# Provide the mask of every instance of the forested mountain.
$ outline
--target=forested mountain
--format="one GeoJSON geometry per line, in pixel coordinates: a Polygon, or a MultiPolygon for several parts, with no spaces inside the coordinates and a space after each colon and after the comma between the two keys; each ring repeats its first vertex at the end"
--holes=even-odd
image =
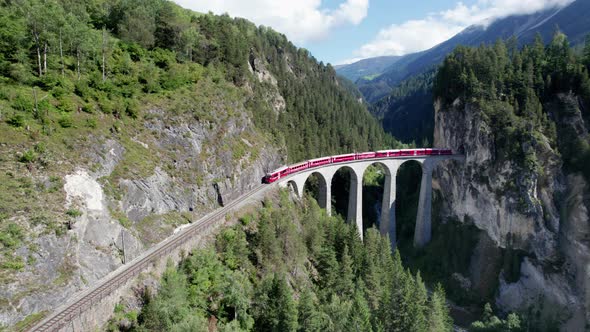
{"type": "Polygon", "coordinates": [[[268,171],[285,163],[333,153],[387,148],[398,144],[380,126],[348,85],[340,83],[333,68],[317,62],[306,50],[296,48],[284,35],[241,19],[191,12],[165,0],[56,1],[0,1],[0,281],[0,324],[10,326],[28,316],[23,324],[38,319],[49,310],[171,234],[175,227],[188,222],[247,191],[268,171]]]}
{"type": "Polygon", "coordinates": [[[435,177],[440,187],[439,217],[444,221],[433,233],[433,241],[424,258],[437,253],[455,238],[464,246],[459,252],[469,252],[466,257],[439,257],[436,261],[444,272],[426,259],[418,264],[425,276],[439,275],[437,279],[446,278],[445,286],[453,299],[458,293],[464,302],[492,300],[503,310],[515,310],[524,314],[531,330],[551,331],[558,328],[569,331],[581,331],[587,329],[590,320],[587,266],[590,262],[589,191],[590,169],[590,42],[581,55],[574,53],[565,35],[557,32],[546,47],[539,36],[532,44],[519,48],[516,43],[497,42],[492,45],[473,48],[460,46],[445,59],[434,80],[435,119],[434,144],[459,150],[465,154],[465,162],[436,171],[435,177]],[[456,228],[452,232],[444,227],[456,228]]]}
{"type": "Polygon", "coordinates": [[[436,69],[432,69],[412,77],[402,82],[391,90],[390,94],[369,106],[370,111],[380,120],[384,129],[388,132],[395,133],[397,138],[405,142],[409,142],[413,141],[422,146],[429,146],[428,142],[432,143],[432,136],[434,125],[434,121],[428,120],[434,118],[434,114],[432,88],[433,80],[436,73],[436,69]]]}

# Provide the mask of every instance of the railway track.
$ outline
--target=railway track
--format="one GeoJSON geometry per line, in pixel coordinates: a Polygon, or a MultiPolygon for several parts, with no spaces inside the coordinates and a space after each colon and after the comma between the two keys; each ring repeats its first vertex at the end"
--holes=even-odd
{"type": "Polygon", "coordinates": [[[180,232],[168,238],[127,264],[114,271],[92,288],[82,293],[64,305],[58,308],[47,317],[40,321],[36,326],[34,321],[28,326],[20,330],[23,331],[57,331],[67,325],[76,317],[90,308],[93,304],[97,303],[134,277],[143,271],[149,266],[160,258],[169,254],[174,250],[187,242],[195,235],[211,227],[224,215],[231,211],[237,206],[257,194],[263,192],[265,189],[275,187],[271,185],[258,185],[258,186],[234,200],[227,205],[210,213],[180,232]]]}

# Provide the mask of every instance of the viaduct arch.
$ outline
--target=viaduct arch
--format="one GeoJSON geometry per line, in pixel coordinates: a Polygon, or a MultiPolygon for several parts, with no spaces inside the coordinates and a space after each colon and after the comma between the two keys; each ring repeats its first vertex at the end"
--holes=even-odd
{"type": "Polygon", "coordinates": [[[363,238],[362,196],[363,192],[362,183],[365,171],[371,164],[380,164],[384,166],[385,174],[381,214],[379,222],[379,229],[382,234],[389,234],[393,247],[396,242],[395,202],[396,198],[396,174],[403,163],[410,161],[416,161],[422,166],[422,175],[414,236],[414,247],[422,247],[430,241],[431,237],[432,172],[439,162],[445,160],[463,160],[463,156],[453,155],[441,155],[439,156],[414,156],[351,161],[346,163],[332,164],[318,167],[288,176],[277,181],[280,187],[292,186],[298,197],[303,197],[305,183],[312,174],[316,174],[319,181],[319,205],[326,210],[327,214],[331,215],[332,210],[331,201],[331,183],[336,172],[343,168],[348,168],[351,174],[347,215],[346,222],[355,222],[359,235],[363,238]]]}

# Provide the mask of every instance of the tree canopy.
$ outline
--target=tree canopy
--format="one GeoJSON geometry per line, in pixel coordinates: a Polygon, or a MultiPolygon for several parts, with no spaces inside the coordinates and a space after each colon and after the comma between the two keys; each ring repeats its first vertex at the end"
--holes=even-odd
{"type": "MultiPolygon", "coordinates": [[[[338,217],[330,217],[308,196],[300,206],[291,201],[286,192],[282,192],[278,204],[269,201],[254,214],[243,217],[240,224],[224,230],[218,235],[214,252],[211,248],[196,250],[180,264],[177,270],[171,267],[164,275],[157,296],[150,297],[132,325],[131,331],[155,331],[193,324],[197,325],[204,321],[215,322],[220,330],[248,331],[452,331],[452,326],[442,287],[438,286],[432,294],[428,294],[419,274],[413,275],[402,267],[399,252],[392,253],[388,238],[381,236],[377,230],[369,228],[363,244],[353,225],[346,224],[338,217]],[[237,251],[241,257],[235,260],[237,251]]],[[[113,320],[110,325],[113,330],[118,330],[117,320],[113,320]]]]}

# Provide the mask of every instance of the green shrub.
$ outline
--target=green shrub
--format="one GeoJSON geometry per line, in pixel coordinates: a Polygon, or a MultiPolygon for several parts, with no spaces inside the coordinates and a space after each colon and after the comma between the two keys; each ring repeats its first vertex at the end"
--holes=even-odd
{"type": "Polygon", "coordinates": [[[32,99],[32,95],[30,96],[26,96],[22,94],[18,94],[12,104],[12,106],[15,110],[23,112],[30,112],[34,109],[34,104],[32,99]]]}
{"type": "Polygon", "coordinates": [[[96,119],[92,118],[88,118],[90,119],[86,119],[86,127],[91,128],[95,128],[97,127],[97,123],[96,119]]]}
{"type": "Polygon", "coordinates": [[[85,103],[82,107],[81,109],[83,112],[91,114],[94,113],[94,106],[90,103],[85,103]]]}
{"type": "Polygon", "coordinates": [[[24,260],[19,256],[15,256],[10,259],[2,264],[2,267],[6,269],[17,270],[21,270],[24,268],[25,264],[24,260]]]}
{"type": "Polygon", "coordinates": [[[50,110],[55,110],[54,106],[46,99],[42,99],[44,100],[39,101],[37,107],[37,113],[33,115],[38,119],[43,119],[45,114],[49,113],[50,110]]]}
{"type": "Polygon", "coordinates": [[[66,95],[67,93],[66,89],[60,86],[56,86],[51,90],[51,94],[56,98],[60,98],[66,95]]]}
{"type": "Polygon", "coordinates": [[[6,248],[15,248],[19,246],[21,242],[24,238],[24,234],[22,228],[17,224],[12,222],[7,225],[6,229],[0,231],[0,243],[6,248]]]}
{"type": "Polygon", "coordinates": [[[74,209],[68,209],[65,214],[71,217],[76,218],[82,216],[82,212],[80,210],[74,209]]]}
{"type": "Polygon", "coordinates": [[[106,114],[112,114],[114,109],[114,106],[111,100],[110,100],[105,96],[101,96],[98,101],[101,111],[106,114]]]}
{"type": "Polygon", "coordinates": [[[124,227],[125,228],[129,228],[132,224],[132,223],[125,215],[121,215],[117,220],[119,221],[120,225],[124,227]]]}
{"type": "Polygon", "coordinates": [[[79,96],[85,99],[85,100],[89,99],[92,95],[91,89],[88,87],[88,83],[82,80],[77,82],[76,81],[75,86],[74,93],[79,96]]]}
{"type": "Polygon", "coordinates": [[[1,88],[0,86],[0,100],[9,100],[10,93],[8,89],[8,88],[2,86],[1,88]]]}
{"type": "Polygon", "coordinates": [[[65,98],[60,98],[59,101],[58,110],[62,111],[63,112],[72,112],[77,110],[77,106],[71,99],[64,97],[65,98]]]}
{"type": "Polygon", "coordinates": [[[60,81],[61,77],[56,73],[51,72],[44,75],[39,79],[39,85],[46,90],[48,90],[52,89],[60,84],[60,81]]]}
{"type": "Polygon", "coordinates": [[[9,66],[9,75],[15,82],[23,84],[26,84],[30,82],[34,79],[34,77],[31,73],[30,68],[29,66],[21,63],[14,63],[9,66]]]}
{"type": "Polygon", "coordinates": [[[10,125],[14,127],[23,127],[25,122],[24,116],[21,114],[13,114],[12,116],[8,118],[6,122],[10,125]]]}
{"type": "Polygon", "coordinates": [[[44,142],[40,142],[34,145],[34,151],[40,154],[45,153],[47,148],[45,143],[44,142]]]}
{"type": "Polygon", "coordinates": [[[138,100],[133,99],[129,99],[127,103],[126,112],[127,115],[134,119],[136,119],[139,113],[139,109],[140,109],[138,100]]]}
{"type": "Polygon", "coordinates": [[[37,155],[33,149],[28,149],[30,150],[25,151],[19,158],[18,160],[23,163],[31,163],[36,161],[37,159],[37,155]]]}
{"type": "Polygon", "coordinates": [[[175,53],[169,50],[161,49],[162,48],[158,48],[151,52],[151,56],[154,61],[155,64],[160,68],[165,69],[169,68],[172,64],[176,63],[176,58],[175,53]]]}
{"type": "Polygon", "coordinates": [[[174,90],[186,84],[191,80],[191,76],[186,67],[180,64],[173,64],[161,77],[161,84],[164,89],[169,90],[174,90]]]}
{"type": "Polygon", "coordinates": [[[143,91],[149,93],[155,93],[161,91],[160,81],[159,79],[161,70],[152,63],[145,64],[143,69],[141,73],[138,78],[140,83],[144,84],[143,91]]]}
{"type": "Polygon", "coordinates": [[[69,128],[73,126],[73,122],[70,116],[65,114],[58,120],[58,122],[62,128],[69,128]]]}

